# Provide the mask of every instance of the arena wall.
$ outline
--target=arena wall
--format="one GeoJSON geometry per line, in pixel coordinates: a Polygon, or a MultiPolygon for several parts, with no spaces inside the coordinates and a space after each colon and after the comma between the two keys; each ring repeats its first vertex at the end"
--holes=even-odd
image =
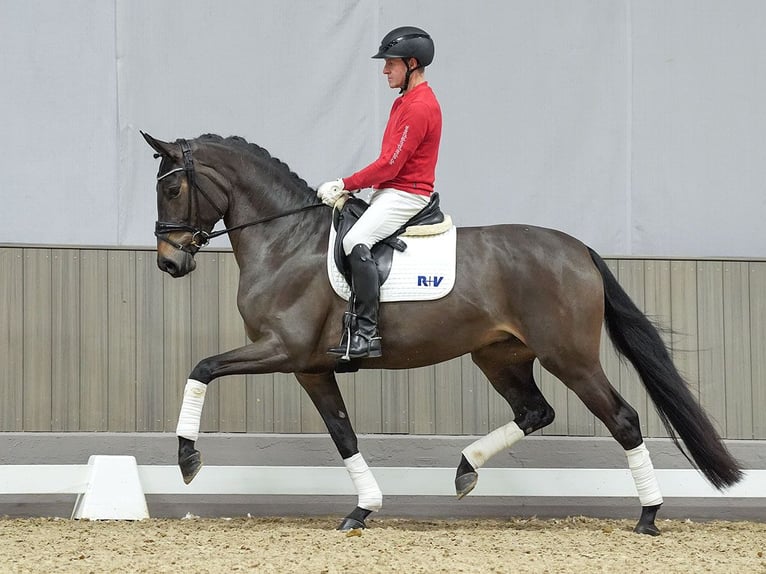
{"type": "MultiPolygon", "coordinates": [[[[231,251],[206,250],[197,255],[198,269],[185,278],[173,279],[157,270],[155,252],[146,250],[0,246],[0,325],[6,326],[0,333],[0,384],[6,391],[0,409],[0,429],[7,431],[68,431],[171,432],[175,430],[181,393],[189,372],[200,359],[247,343],[235,300],[238,271],[231,251]]],[[[749,260],[612,259],[608,260],[613,272],[641,308],[669,330],[664,334],[677,363],[725,439],[766,439],[766,348],[766,261],[749,260]]],[[[436,366],[404,371],[372,371],[338,376],[356,430],[361,433],[467,435],[484,434],[514,418],[508,407],[466,355],[436,366]]],[[[203,415],[202,429],[209,432],[324,433],[323,422],[291,374],[225,377],[212,384],[203,415]]],[[[570,391],[538,366],[536,379],[558,416],[542,435],[604,436],[605,429],[570,391]]],[[[609,343],[602,337],[602,361],[612,383],[639,412],[643,433],[650,438],[667,436],[633,370],[620,361],[609,343]]]]}

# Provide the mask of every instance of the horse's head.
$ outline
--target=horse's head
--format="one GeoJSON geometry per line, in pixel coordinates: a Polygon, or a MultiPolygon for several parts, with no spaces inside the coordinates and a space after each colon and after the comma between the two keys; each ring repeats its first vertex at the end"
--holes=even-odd
{"type": "Polygon", "coordinates": [[[226,206],[226,194],[219,191],[211,176],[212,172],[207,166],[198,169],[192,156],[193,143],[182,140],[172,143],[160,141],[141,131],[145,140],[156,152],[155,157],[161,158],[156,187],[158,216],[155,232],[157,239],[157,262],[160,269],[175,277],[182,277],[193,271],[196,266],[194,259],[196,252],[208,242],[210,232],[218,220],[223,217],[226,206]],[[201,186],[197,180],[201,178],[206,180],[201,186]]]}

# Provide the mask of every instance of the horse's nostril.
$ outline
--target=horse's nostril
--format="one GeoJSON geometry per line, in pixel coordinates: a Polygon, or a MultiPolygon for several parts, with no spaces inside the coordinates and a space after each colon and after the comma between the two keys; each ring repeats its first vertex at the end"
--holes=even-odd
{"type": "Polygon", "coordinates": [[[163,271],[175,277],[178,272],[178,266],[171,260],[162,258],[158,260],[158,267],[163,271]]]}

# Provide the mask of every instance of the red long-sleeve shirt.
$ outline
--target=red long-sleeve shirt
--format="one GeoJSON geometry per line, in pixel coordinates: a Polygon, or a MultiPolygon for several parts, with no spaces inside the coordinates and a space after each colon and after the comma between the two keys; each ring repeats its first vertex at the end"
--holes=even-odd
{"type": "Polygon", "coordinates": [[[349,177],[343,178],[344,188],[350,191],[371,187],[377,189],[392,188],[420,195],[429,196],[434,190],[435,171],[438,155],[442,124],[441,110],[438,102],[428,83],[424,81],[394,101],[383,137],[380,156],[371,164],[349,177]]]}

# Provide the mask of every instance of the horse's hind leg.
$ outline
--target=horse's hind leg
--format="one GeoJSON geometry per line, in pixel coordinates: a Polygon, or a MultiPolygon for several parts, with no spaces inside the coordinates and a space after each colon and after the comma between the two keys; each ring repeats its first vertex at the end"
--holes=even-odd
{"type": "Polygon", "coordinates": [[[566,384],[582,401],[593,414],[601,420],[618,443],[625,449],[628,462],[642,505],[642,513],[634,531],[642,534],[659,535],[660,531],[655,524],[656,514],[663,501],[648,450],[645,447],[641,433],[638,414],[612,386],[598,362],[592,368],[584,369],[575,368],[570,365],[562,368],[555,364],[549,365],[547,361],[542,364],[566,384]]]}
{"type": "Polygon", "coordinates": [[[338,530],[348,530],[366,527],[365,520],[371,512],[379,510],[382,505],[382,493],[372,473],[357,447],[357,438],[349,419],[345,405],[333,372],[317,374],[296,373],[296,377],[313,402],[324,422],[343,460],[358,494],[358,505],[339,525],[338,530]]]}
{"type": "Polygon", "coordinates": [[[534,381],[533,372],[534,358],[528,350],[512,343],[503,342],[494,344],[476,351],[472,355],[472,359],[487,377],[499,394],[504,397],[514,412],[514,420],[476,441],[464,449],[456,474],[455,485],[458,498],[462,498],[474,488],[478,480],[477,470],[490,458],[502,450],[509,448],[523,437],[551,423],[555,416],[553,408],[548,404],[534,381]]]}

